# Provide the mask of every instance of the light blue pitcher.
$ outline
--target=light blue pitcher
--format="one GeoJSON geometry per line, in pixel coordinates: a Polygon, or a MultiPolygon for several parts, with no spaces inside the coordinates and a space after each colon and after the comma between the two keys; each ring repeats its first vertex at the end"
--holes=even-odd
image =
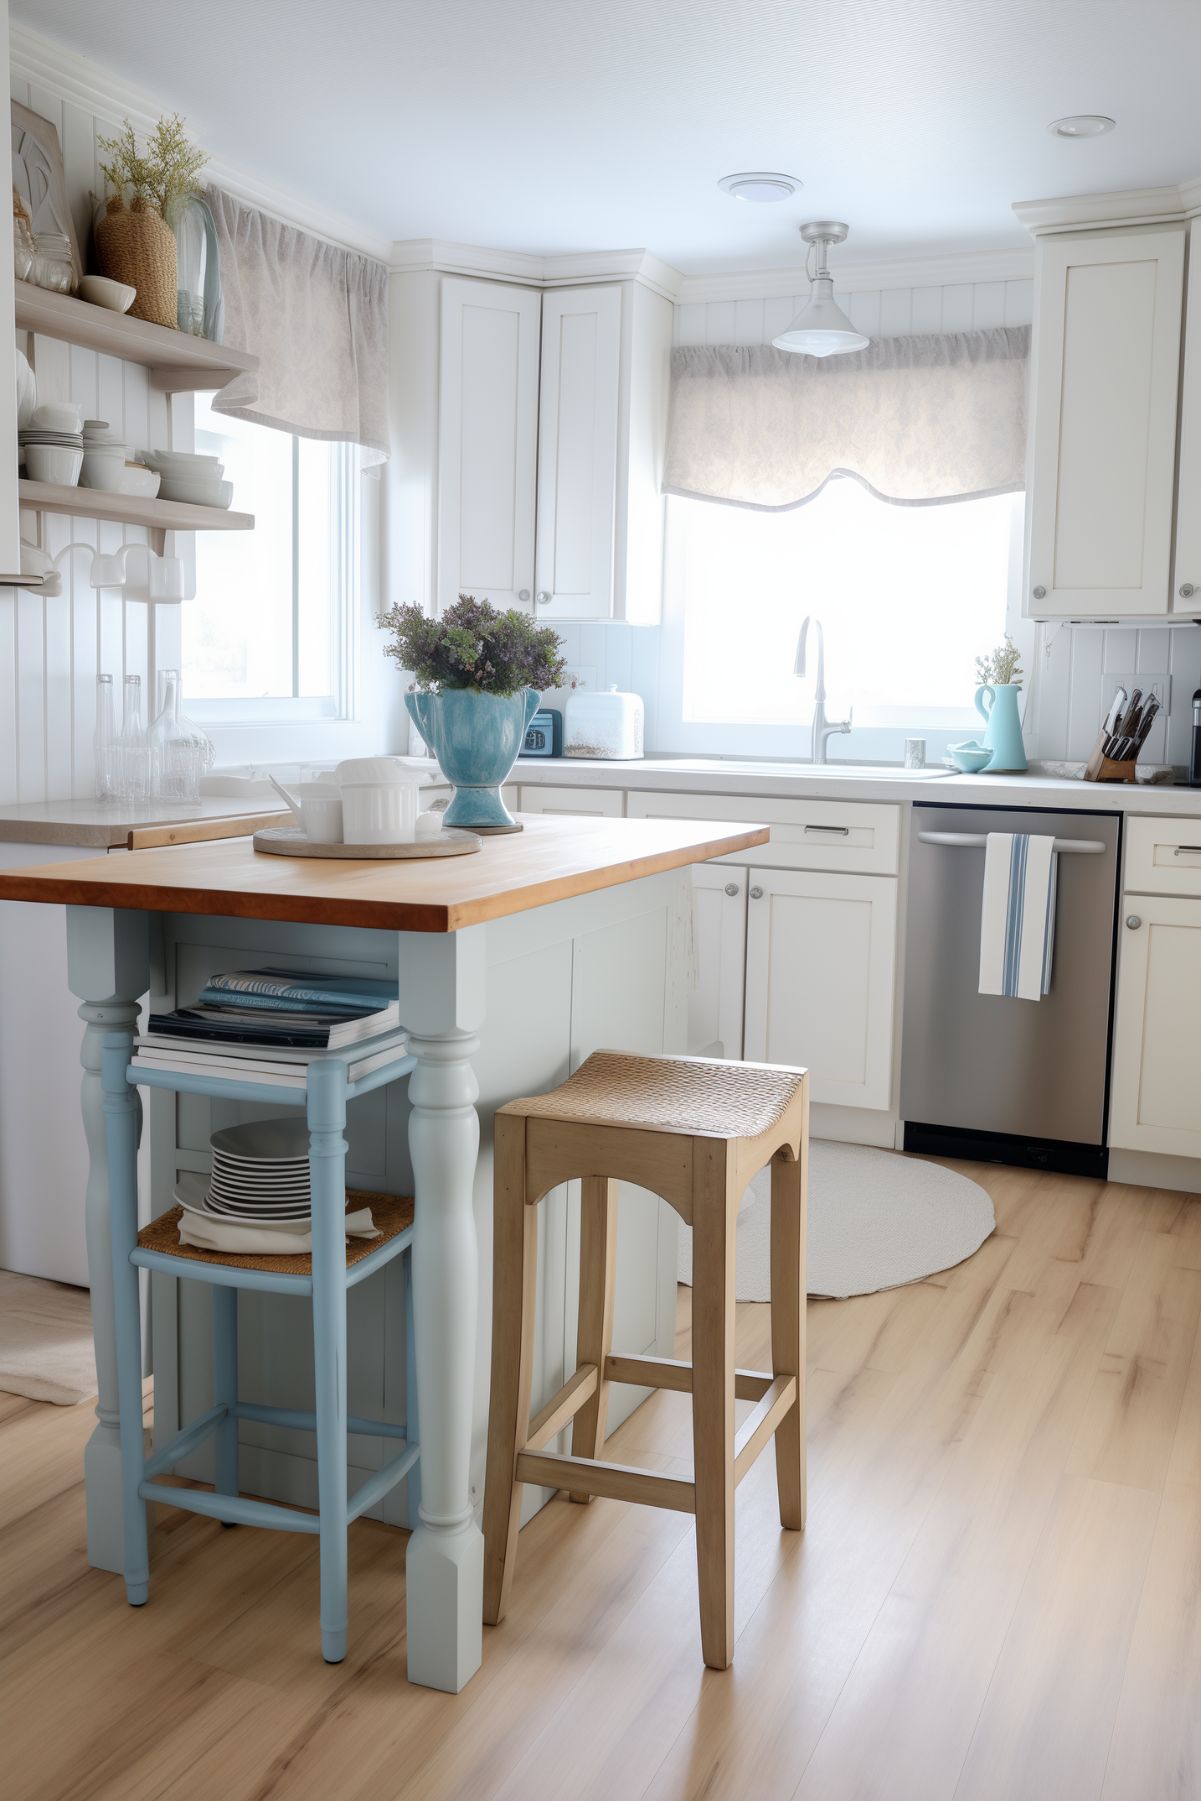
{"type": "Polygon", "coordinates": [[[983,738],[983,747],[993,752],[985,768],[987,773],[1004,771],[1021,772],[1027,769],[1018,704],[1021,684],[984,684],[977,688],[975,695],[975,707],[987,724],[983,738]],[[989,697],[987,707],[984,703],[985,695],[989,697]]]}
{"type": "Polygon", "coordinates": [[[530,720],[542,701],[539,689],[525,688],[512,695],[500,695],[469,689],[405,693],[405,706],[456,791],[445,814],[446,825],[480,831],[511,831],[518,828],[506,806],[501,791],[521,750],[530,720]]]}

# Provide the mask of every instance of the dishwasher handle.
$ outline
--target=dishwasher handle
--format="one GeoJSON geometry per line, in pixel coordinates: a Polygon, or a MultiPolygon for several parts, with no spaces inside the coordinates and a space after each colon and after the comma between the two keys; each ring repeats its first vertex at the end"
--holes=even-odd
{"type": "MultiPolygon", "coordinates": [[[[943,832],[918,832],[919,842],[929,845],[949,848],[982,849],[986,846],[986,836],[982,834],[943,832]]],[[[1103,855],[1108,847],[1101,841],[1084,839],[1074,840],[1055,838],[1053,847],[1056,854],[1103,855]]]]}

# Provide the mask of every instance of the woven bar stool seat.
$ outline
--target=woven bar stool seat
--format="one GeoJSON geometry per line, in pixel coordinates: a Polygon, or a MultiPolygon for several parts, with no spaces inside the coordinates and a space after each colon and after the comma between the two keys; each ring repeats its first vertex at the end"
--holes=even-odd
{"type": "Polygon", "coordinates": [[[706,1665],[724,1670],[733,1656],[734,1490],[764,1447],[774,1437],[781,1525],[799,1531],[805,1510],[804,1381],[805,1288],[804,1267],[808,1097],[807,1072],[783,1067],[599,1051],[565,1082],[547,1094],[511,1101],[495,1115],[493,1346],[485,1511],[485,1621],[502,1620],[513,1578],[523,1483],[563,1488],[579,1503],[601,1495],[695,1514],[702,1646],[706,1665]],[[624,1180],[661,1195],[693,1230],[692,1364],[612,1351],[617,1182],[624,1180]],[[536,1323],[537,1202],[573,1177],[581,1179],[579,1316],[576,1372],[531,1421],[530,1396],[536,1323]],[[692,1480],[603,1461],[608,1392],[612,1381],[687,1391],[692,1397],[694,1468],[692,1480]],[[752,1176],[771,1164],[771,1372],[735,1369],[734,1252],[739,1200],[752,1176]],[[571,1423],[571,1455],[545,1448],[571,1423]],[[756,1403],[735,1432],[735,1399],[756,1403]]]}

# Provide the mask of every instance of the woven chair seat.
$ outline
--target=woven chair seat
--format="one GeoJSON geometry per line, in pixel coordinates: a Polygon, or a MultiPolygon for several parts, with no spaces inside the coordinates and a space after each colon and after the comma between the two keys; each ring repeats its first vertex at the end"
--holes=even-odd
{"type": "Polygon", "coordinates": [[[600,1051],[590,1056],[571,1077],[547,1094],[514,1100],[498,1110],[502,1113],[576,1123],[590,1123],[728,1140],[758,1137],[776,1125],[802,1085],[804,1072],[781,1067],[600,1051]]]}

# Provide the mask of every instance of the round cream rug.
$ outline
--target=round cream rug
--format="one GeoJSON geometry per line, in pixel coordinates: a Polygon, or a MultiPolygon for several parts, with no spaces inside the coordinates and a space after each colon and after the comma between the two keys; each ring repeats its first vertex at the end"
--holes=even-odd
{"type": "MultiPolygon", "coordinates": [[[[975,1252],[996,1227],[991,1197],[978,1184],[940,1165],[909,1155],[815,1139],[810,1146],[808,1214],[808,1292],[813,1296],[845,1298],[911,1283],[960,1263],[975,1252]]],[[[770,1170],[758,1174],[743,1198],[737,1232],[736,1291],[739,1301],[769,1301],[770,1170]]],[[[681,1227],[679,1281],[692,1284],[691,1230],[681,1227]]]]}

